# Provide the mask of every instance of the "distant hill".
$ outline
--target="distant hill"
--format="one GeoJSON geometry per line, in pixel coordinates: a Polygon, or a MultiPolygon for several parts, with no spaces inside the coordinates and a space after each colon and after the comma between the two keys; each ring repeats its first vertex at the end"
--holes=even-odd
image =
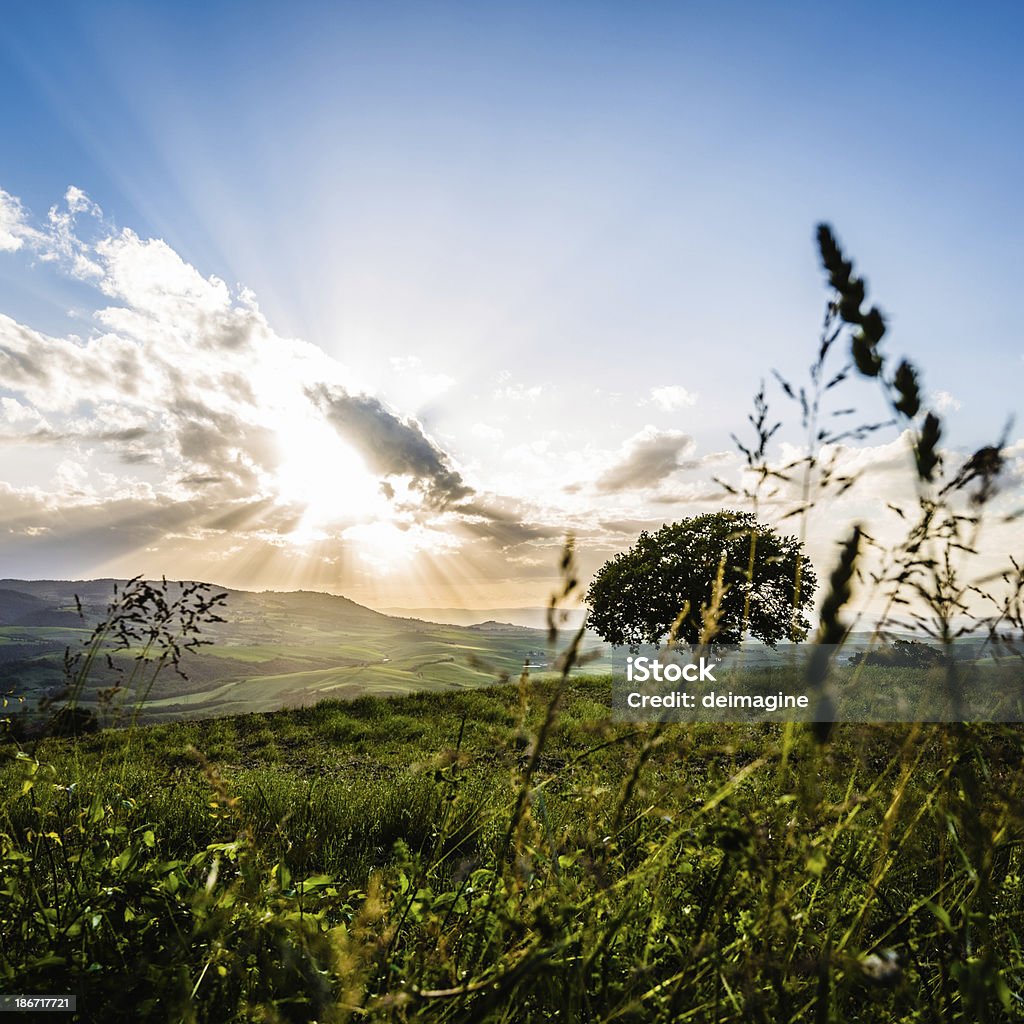
{"type": "MultiPolygon", "coordinates": [[[[388,607],[381,610],[388,614],[398,616],[406,616],[433,621],[465,626],[494,622],[534,629],[547,629],[547,607],[516,607],[472,609],[445,607],[435,608],[413,607],[388,607]]],[[[571,628],[578,628],[585,614],[585,609],[574,609],[568,612],[569,617],[567,625],[571,628]]]]}
{"type": "MultiPolygon", "coordinates": [[[[122,590],[128,581],[109,578],[83,581],[31,581],[8,579],[0,580],[0,624],[17,624],[7,618],[8,614],[34,615],[49,614],[69,615],[77,625],[82,623],[77,611],[76,599],[81,605],[86,621],[92,622],[102,616],[113,599],[115,586],[122,590]]],[[[217,592],[228,594],[228,610],[232,618],[240,621],[253,614],[288,613],[299,617],[355,625],[373,623],[378,624],[393,617],[370,609],[342,596],[310,591],[276,592],[272,591],[256,592],[237,590],[212,585],[217,592]]]]}
{"type": "Polygon", "coordinates": [[[0,592],[0,625],[9,625],[20,624],[26,619],[49,610],[45,601],[28,593],[3,588],[0,592]]]}
{"type": "MultiPolygon", "coordinates": [[[[228,597],[220,613],[226,621],[205,626],[201,636],[210,642],[183,657],[184,679],[167,669],[150,685],[144,680],[124,693],[123,703],[131,707],[146,691],[142,717],[151,720],[262,711],[313,703],[324,697],[338,698],[472,687],[518,676],[524,664],[543,672],[550,664],[545,631],[506,623],[476,621],[472,628],[377,612],[345,597],[310,591],[258,592],[214,588],[228,597]]],[[[26,698],[24,707],[34,706],[38,697],[62,687],[64,650],[79,651],[125,581],[106,579],[82,581],[29,580],[0,580],[0,692],[13,692],[26,698]]],[[[114,672],[100,659],[85,705],[92,703],[97,689],[125,680],[116,668],[130,672],[136,663],[128,655],[115,656],[114,672]]]]}

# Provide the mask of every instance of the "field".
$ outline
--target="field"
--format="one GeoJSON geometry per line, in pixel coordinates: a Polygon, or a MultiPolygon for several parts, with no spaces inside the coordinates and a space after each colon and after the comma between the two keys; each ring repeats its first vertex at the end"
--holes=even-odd
{"type": "MultiPolygon", "coordinates": [[[[367,693],[383,696],[420,691],[441,691],[488,684],[498,678],[518,675],[525,664],[543,670],[551,658],[545,631],[490,621],[471,626],[446,625],[380,614],[340,597],[311,592],[263,593],[223,591],[222,621],[205,626],[202,646],[182,654],[183,676],[169,670],[124,685],[113,707],[100,709],[97,691],[130,677],[137,648],[113,654],[120,675],[97,663],[77,702],[110,722],[139,706],[141,720],[151,722],[297,707],[326,698],[349,699],[367,693]]],[[[22,699],[27,711],[43,696],[64,686],[63,651],[81,651],[89,642],[92,626],[103,618],[118,581],[104,580],[76,583],[0,580],[0,659],[8,694],[22,699]],[[82,617],[76,612],[75,597],[82,603],[82,617]]]]}
{"type": "Polygon", "coordinates": [[[0,987],[12,992],[77,992],[80,1020],[313,1021],[1005,1021],[1020,1019],[1024,986],[1024,735],[1012,726],[839,726],[821,743],[803,725],[629,725],[609,721],[609,679],[568,677],[441,693],[324,702],[306,708],[99,733],[4,750],[0,828],[0,987]]]}

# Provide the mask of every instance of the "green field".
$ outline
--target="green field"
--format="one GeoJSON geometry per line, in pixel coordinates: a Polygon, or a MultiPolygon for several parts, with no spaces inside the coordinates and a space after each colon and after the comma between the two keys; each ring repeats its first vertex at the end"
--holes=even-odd
{"type": "Polygon", "coordinates": [[[548,680],[383,699],[365,696],[282,712],[182,722],[2,748],[0,831],[0,987],[9,992],[77,992],[82,1020],[543,1022],[550,1021],[1019,1021],[1024,987],[1024,736],[1016,726],[838,726],[823,744],[803,725],[629,725],[610,721],[608,679],[548,680]]]}
{"type": "MultiPolygon", "coordinates": [[[[362,694],[393,695],[423,690],[438,691],[483,685],[520,674],[525,663],[543,669],[552,659],[545,631],[492,623],[462,627],[387,616],[328,594],[227,591],[221,622],[206,625],[201,646],[182,655],[184,677],[166,668],[157,675],[142,671],[119,694],[113,707],[99,707],[97,691],[131,677],[139,647],[117,651],[108,643],[102,650],[112,652],[120,677],[99,659],[76,702],[83,708],[99,713],[106,723],[140,712],[140,720],[151,722],[298,707],[326,698],[351,698],[362,694]]],[[[0,625],[0,662],[8,694],[22,700],[21,708],[30,713],[42,695],[58,691],[64,683],[64,650],[81,651],[88,644],[91,625],[103,618],[116,581],[69,584],[50,582],[0,581],[0,616],[4,607],[2,594],[17,595],[19,612],[27,599],[40,604],[32,624],[0,625]],[[65,609],[84,593],[82,620],[65,609]],[[35,625],[39,619],[63,615],[67,626],[35,625]]],[[[606,655],[594,668],[608,668],[606,655]]]]}

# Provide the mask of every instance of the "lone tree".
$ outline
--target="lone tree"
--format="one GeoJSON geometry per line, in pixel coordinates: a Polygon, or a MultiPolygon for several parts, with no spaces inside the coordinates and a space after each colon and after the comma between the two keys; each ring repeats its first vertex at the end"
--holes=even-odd
{"type": "Polygon", "coordinates": [[[708,639],[715,644],[734,644],[750,634],[772,647],[779,639],[804,640],[810,625],[803,611],[810,606],[816,584],[813,568],[799,541],[758,522],[751,513],[724,511],[689,518],[663,527],[654,534],[643,532],[631,549],[606,562],[596,575],[587,593],[588,625],[609,643],[634,647],[642,643],[658,644],[666,638],[680,614],[686,610],[675,634],[678,640],[693,644],[708,639]],[[705,610],[711,608],[720,566],[724,585],[718,605],[718,620],[711,637],[702,636],[705,610]]]}

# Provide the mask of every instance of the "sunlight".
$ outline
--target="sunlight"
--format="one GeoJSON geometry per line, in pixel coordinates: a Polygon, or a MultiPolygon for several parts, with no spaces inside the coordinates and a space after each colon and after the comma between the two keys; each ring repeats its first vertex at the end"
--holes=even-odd
{"type": "Polygon", "coordinates": [[[342,535],[346,540],[354,542],[357,553],[362,560],[382,574],[388,574],[400,569],[405,569],[421,555],[436,555],[459,549],[460,545],[456,538],[447,533],[417,524],[402,526],[393,522],[379,521],[371,523],[360,524],[346,529],[342,535]]]}
{"type": "Polygon", "coordinates": [[[334,430],[322,420],[307,415],[280,422],[275,429],[282,456],[272,484],[281,502],[299,505],[304,511],[301,522],[292,535],[293,540],[309,543],[323,536],[323,530],[331,525],[369,516],[384,515],[390,511],[388,501],[381,492],[377,479],[369,473],[356,452],[342,441],[334,430]]]}

